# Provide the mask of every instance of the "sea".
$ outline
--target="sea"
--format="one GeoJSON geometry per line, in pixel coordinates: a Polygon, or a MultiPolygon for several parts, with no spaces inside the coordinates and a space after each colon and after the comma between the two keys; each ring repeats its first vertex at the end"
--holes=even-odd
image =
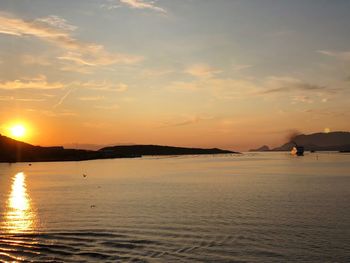
{"type": "Polygon", "coordinates": [[[273,153],[269,152],[220,155],[147,157],[130,159],[116,159],[73,162],[29,163],[0,164],[0,262],[350,262],[350,154],[325,152],[307,153],[302,157],[293,156],[285,152],[273,153]]]}

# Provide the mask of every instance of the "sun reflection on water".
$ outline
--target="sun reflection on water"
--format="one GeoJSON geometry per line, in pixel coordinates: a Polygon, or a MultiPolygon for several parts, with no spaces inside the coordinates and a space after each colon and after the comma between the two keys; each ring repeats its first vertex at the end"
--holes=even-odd
{"type": "Polygon", "coordinates": [[[7,209],[5,218],[6,220],[6,225],[9,232],[14,233],[29,231],[33,229],[35,215],[32,210],[31,205],[30,199],[27,192],[26,180],[26,176],[23,172],[19,172],[13,177],[12,182],[11,192],[9,196],[8,201],[7,209]]]}

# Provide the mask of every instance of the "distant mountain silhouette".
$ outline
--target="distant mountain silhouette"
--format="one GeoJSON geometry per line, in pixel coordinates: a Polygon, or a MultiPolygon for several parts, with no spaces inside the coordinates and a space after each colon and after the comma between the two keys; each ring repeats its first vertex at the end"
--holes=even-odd
{"type": "Polygon", "coordinates": [[[70,143],[68,144],[64,144],[63,146],[64,148],[73,149],[78,149],[91,150],[96,151],[100,149],[105,147],[109,147],[117,145],[131,145],[134,143],[119,143],[101,144],[88,144],[74,143],[70,143]]]}
{"type": "Polygon", "coordinates": [[[175,147],[171,146],[149,145],[118,145],[120,146],[106,147],[101,149],[98,151],[108,152],[118,154],[123,154],[127,155],[131,154],[142,155],[190,155],[211,154],[215,154],[238,153],[236,152],[226,150],[222,150],[217,148],[207,149],[195,148],[175,147]]]}
{"type": "Polygon", "coordinates": [[[205,149],[187,148],[164,146],[150,146],[144,145],[122,146],[109,147],[103,148],[97,151],[76,149],[66,149],[62,146],[52,147],[46,147],[36,146],[9,138],[5,136],[0,135],[0,162],[32,162],[63,161],[77,161],[97,159],[118,158],[131,158],[140,157],[143,155],[164,155],[199,154],[209,154],[230,153],[234,153],[234,152],[217,149],[205,149]]]}
{"type": "Polygon", "coordinates": [[[248,151],[253,152],[257,152],[266,151],[270,151],[270,150],[269,146],[265,145],[262,146],[256,149],[251,149],[248,151]]]}
{"type": "Polygon", "coordinates": [[[336,131],[338,132],[322,133],[316,133],[307,135],[301,134],[303,135],[298,135],[293,138],[288,142],[278,147],[271,149],[271,151],[290,151],[295,145],[293,142],[301,146],[303,146],[306,151],[337,151],[346,152],[350,151],[350,132],[336,131]]]}

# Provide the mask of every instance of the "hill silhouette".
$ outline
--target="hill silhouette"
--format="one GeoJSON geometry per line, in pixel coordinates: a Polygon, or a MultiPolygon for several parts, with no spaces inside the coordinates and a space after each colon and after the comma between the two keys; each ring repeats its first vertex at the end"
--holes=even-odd
{"type": "MultiPolygon", "coordinates": [[[[316,133],[308,135],[298,135],[291,140],[298,144],[302,146],[306,149],[304,150],[315,151],[350,151],[350,132],[331,132],[329,133],[316,133]]],[[[273,151],[288,151],[295,145],[290,141],[279,147],[274,148],[273,151]]]]}
{"type": "MultiPolygon", "coordinates": [[[[294,142],[299,145],[304,147],[305,150],[310,151],[337,151],[346,152],[350,151],[350,132],[336,131],[338,132],[322,133],[316,133],[307,135],[303,134],[295,136],[288,142],[278,147],[272,149],[269,151],[289,151],[295,146],[294,142]]],[[[261,151],[261,149],[257,149],[255,150],[261,151]]]]}
{"type": "Polygon", "coordinates": [[[35,146],[30,144],[19,141],[0,135],[0,162],[26,162],[49,161],[76,161],[96,159],[109,158],[113,158],[130,157],[128,156],[117,156],[119,155],[111,156],[112,155],[106,156],[102,152],[76,149],[66,149],[62,146],[48,147],[35,146]]]}
{"type": "Polygon", "coordinates": [[[149,145],[118,145],[120,146],[107,147],[100,149],[100,151],[113,153],[118,154],[123,154],[128,155],[132,154],[141,155],[190,155],[211,154],[215,154],[238,153],[236,152],[226,150],[222,150],[217,148],[207,149],[195,148],[175,147],[171,146],[149,145]]]}
{"type": "Polygon", "coordinates": [[[97,159],[122,158],[129,158],[142,157],[142,155],[173,155],[196,154],[211,154],[234,153],[234,152],[217,149],[209,149],[189,148],[165,146],[144,145],[120,146],[109,147],[103,148],[97,151],[76,149],[66,149],[62,146],[48,147],[36,146],[9,138],[5,136],[0,135],[0,162],[37,162],[60,161],[77,161],[97,159]]]}
{"type": "Polygon", "coordinates": [[[270,151],[270,148],[266,145],[264,145],[256,149],[251,149],[248,151],[253,152],[259,152],[266,151],[270,151]]]}

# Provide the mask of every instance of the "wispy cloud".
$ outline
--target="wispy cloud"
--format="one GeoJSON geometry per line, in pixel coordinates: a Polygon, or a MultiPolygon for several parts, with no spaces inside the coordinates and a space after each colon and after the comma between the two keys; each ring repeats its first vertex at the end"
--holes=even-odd
{"type": "Polygon", "coordinates": [[[107,2],[106,3],[102,3],[100,6],[100,7],[105,9],[110,10],[116,9],[121,7],[121,5],[120,4],[116,4],[115,1],[116,0],[107,0],[107,2]]]}
{"type": "Polygon", "coordinates": [[[115,110],[120,108],[121,107],[117,104],[112,104],[114,105],[98,105],[94,106],[94,108],[104,110],[115,110]]]}
{"type": "MultiPolygon", "coordinates": [[[[102,122],[98,122],[94,121],[96,122],[86,122],[82,123],[83,126],[89,128],[93,128],[102,129],[111,128],[111,123],[102,122]]],[[[105,146],[98,146],[98,149],[100,149],[104,147],[105,146]]]]}
{"type": "Polygon", "coordinates": [[[42,75],[38,76],[38,77],[30,79],[14,80],[12,81],[0,82],[0,89],[7,90],[29,89],[49,90],[50,89],[59,89],[64,88],[64,84],[63,84],[59,82],[48,82],[46,76],[42,75]]]}
{"type": "Polygon", "coordinates": [[[51,16],[36,19],[35,21],[50,25],[50,26],[62,29],[68,31],[73,31],[77,29],[77,27],[68,23],[68,21],[63,18],[60,17],[55,15],[49,15],[51,16]]]}
{"type": "Polygon", "coordinates": [[[21,98],[10,96],[0,96],[0,101],[11,101],[28,102],[41,102],[46,100],[43,98],[21,98]]]}
{"type": "Polygon", "coordinates": [[[0,96],[0,101],[8,101],[13,99],[13,97],[9,96],[0,96]]]}
{"type": "Polygon", "coordinates": [[[317,51],[317,52],[324,55],[336,58],[342,60],[350,60],[350,51],[346,51],[342,52],[336,51],[320,50],[317,51]]]}
{"type": "Polygon", "coordinates": [[[120,83],[116,85],[115,84],[114,89],[112,87],[112,91],[113,90],[120,92],[123,92],[127,90],[128,90],[128,85],[127,85],[123,83],[120,83]]]}
{"type": "Polygon", "coordinates": [[[213,117],[211,116],[193,115],[191,116],[187,116],[183,117],[179,120],[180,119],[174,120],[166,121],[162,123],[161,128],[169,127],[173,127],[184,126],[190,125],[198,123],[202,121],[209,120],[213,119],[213,117]]]}
{"type": "Polygon", "coordinates": [[[249,97],[253,97],[254,95],[260,87],[254,82],[250,80],[242,79],[238,79],[230,78],[222,79],[216,78],[218,79],[211,79],[204,84],[209,87],[214,97],[218,99],[241,99],[249,97]]]}
{"type": "Polygon", "coordinates": [[[102,91],[111,91],[124,92],[128,90],[128,85],[124,83],[118,83],[116,84],[109,82],[104,81],[102,82],[88,81],[90,82],[80,83],[75,83],[79,86],[90,89],[102,91]]]}
{"type": "Polygon", "coordinates": [[[198,90],[199,86],[197,82],[190,82],[174,81],[176,82],[172,82],[167,88],[168,90],[173,91],[194,91],[198,90]]]}
{"type": "Polygon", "coordinates": [[[94,72],[92,67],[84,65],[79,65],[70,63],[70,61],[66,61],[59,69],[64,72],[74,72],[82,74],[91,74],[94,72]]]}
{"type": "Polygon", "coordinates": [[[292,98],[292,102],[295,103],[299,102],[303,103],[307,103],[309,104],[314,102],[314,100],[309,97],[311,96],[300,95],[299,96],[295,96],[292,98]]]}
{"type": "Polygon", "coordinates": [[[296,78],[288,77],[279,77],[271,76],[266,79],[265,87],[263,91],[260,92],[263,94],[282,93],[294,91],[311,92],[315,92],[317,91],[322,92],[333,93],[337,91],[337,89],[335,88],[309,83],[296,78]]]}
{"type": "Polygon", "coordinates": [[[137,0],[119,0],[121,4],[127,5],[128,6],[132,8],[139,9],[147,9],[166,14],[168,12],[163,8],[160,7],[156,5],[156,1],[137,0]]]}
{"type": "Polygon", "coordinates": [[[235,64],[237,65],[233,65],[232,69],[235,71],[239,71],[253,67],[253,65],[245,64],[235,64]]]}
{"type": "Polygon", "coordinates": [[[127,97],[123,97],[120,99],[124,102],[128,103],[132,103],[138,101],[138,99],[134,97],[129,97],[131,96],[127,97]]]}
{"type": "Polygon", "coordinates": [[[157,78],[162,76],[170,74],[174,72],[174,70],[170,70],[154,69],[146,69],[141,72],[141,74],[142,76],[148,78],[153,78],[157,77],[157,78]]]}
{"type": "Polygon", "coordinates": [[[83,97],[77,98],[81,101],[100,101],[105,99],[105,97],[103,96],[92,96],[88,97],[83,97]]]}
{"type": "Polygon", "coordinates": [[[28,55],[23,55],[21,58],[21,62],[26,65],[36,65],[47,66],[51,65],[51,63],[48,58],[47,58],[43,56],[35,56],[27,54],[28,55]]]}
{"type": "Polygon", "coordinates": [[[19,37],[30,36],[38,38],[51,43],[61,48],[66,51],[63,55],[58,57],[59,59],[73,62],[82,65],[95,66],[115,64],[117,63],[128,64],[136,63],[141,61],[143,57],[119,53],[110,53],[101,45],[80,41],[73,37],[72,32],[77,28],[68,24],[67,21],[57,16],[51,16],[30,21],[26,21],[19,18],[14,18],[2,13],[0,15],[0,34],[5,34],[19,37]]]}
{"type": "Polygon", "coordinates": [[[79,65],[88,66],[102,66],[114,64],[132,64],[140,62],[143,58],[139,56],[135,56],[123,54],[113,54],[109,53],[100,45],[92,45],[88,46],[84,49],[80,50],[76,49],[74,52],[70,51],[63,55],[58,57],[58,59],[73,62],[79,65]]]}
{"type": "Polygon", "coordinates": [[[254,96],[260,90],[260,86],[259,86],[252,81],[244,79],[224,78],[207,78],[201,79],[201,78],[194,81],[184,82],[173,82],[166,88],[170,91],[176,91],[197,92],[206,93],[211,96],[217,99],[239,99],[246,98],[250,96],[254,96]]]}
{"type": "Polygon", "coordinates": [[[75,112],[68,110],[62,110],[56,111],[58,110],[53,111],[49,110],[41,110],[30,108],[29,108],[25,110],[32,112],[50,117],[75,117],[79,115],[75,112]]]}
{"type": "Polygon", "coordinates": [[[45,101],[45,99],[41,99],[37,98],[38,99],[32,98],[16,98],[13,100],[24,102],[40,102],[45,101]]]}
{"type": "Polygon", "coordinates": [[[212,77],[217,74],[221,72],[220,70],[213,68],[210,66],[206,64],[195,64],[193,65],[192,65],[185,70],[186,73],[199,78],[208,78],[212,77]]]}
{"type": "Polygon", "coordinates": [[[198,79],[193,81],[183,82],[175,82],[171,83],[166,87],[170,91],[174,91],[199,92],[220,100],[241,100],[258,98],[275,99],[277,97],[289,99],[293,102],[299,102],[310,103],[313,101],[319,100],[323,102],[327,102],[328,98],[336,96],[345,89],[336,85],[322,85],[315,83],[311,83],[296,78],[283,76],[271,76],[262,80],[258,80],[249,78],[210,78],[198,79]]]}

